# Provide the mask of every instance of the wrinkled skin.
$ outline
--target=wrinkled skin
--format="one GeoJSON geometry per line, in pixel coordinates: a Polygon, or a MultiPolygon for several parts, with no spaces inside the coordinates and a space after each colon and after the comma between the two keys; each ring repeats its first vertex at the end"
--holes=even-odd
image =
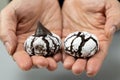
{"type": "Polygon", "coordinates": [[[46,68],[51,71],[56,69],[57,67],[57,62],[61,60],[62,57],[60,53],[59,53],[53,57],[47,57],[47,58],[40,56],[34,56],[30,57],[24,50],[23,44],[27,37],[34,33],[37,26],[36,25],[36,24],[39,20],[45,27],[49,29],[53,32],[60,36],[61,36],[61,14],[59,5],[57,0],[51,0],[53,1],[47,0],[14,0],[6,6],[1,12],[0,17],[0,37],[1,39],[4,43],[10,55],[12,55],[14,60],[15,60],[19,67],[24,70],[28,70],[32,68],[32,66],[36,66],[40,68],[46,68]]]}
{"type": "Polygon", "coordinates": [[[100,48],[96,55],[91,58],[88,60],[83,59],[79,59],[75,60],[72,56],[66,55],[63,51],[63,64],[65,68],[71,70],[75,74],[79,74],[83,72],[84,70],[87,71],[88,76],[94,76],[99,70],[104,59],[107,54],[107,51],[113,35],[116,30],[119,30],[120,22],[120,5],[117,0],[65,0],[62,10],[62,18],[59,6],[57,0],[28,0],[13,0],[10,4],[3,9],[0,14],[0,38],[3,42],[5,45],[10,55],[12,55],[14,59],[20,68],[24,70],[30,70],[32,66],[36,66],[40,68],[43,67],[47,68],[49,70],[55,70],[57,67],[57,62],[61,60],[62,57],[61,54],[58,54],[53,57],[49,57],[47,58],[40,56],[34,56],[30,57],[24,50],[23,48],[23,44],[25,40],[29,35],[33,34],[36,28],[36,23],[38,20],[50,30],[62,37],[63,41],[66,36],[72,32],[77,31],[86,31],[90,32],[94,34],[98,37],[100,44],[100,48]],[[61,18],[63,19],[63,23],[62,22],[61,24],[61,18]],[[63,28],[62,27],[62,23],[63,24],[63,28]]]}
{"type": "Polygon", "coordinates": [[[103,61],[107,54],[108,49],[114,33],[117,30],[115,29],[119,30],[120,24],[120,3],[116,0],[65,0],[62,11],[63,19],[63,38],[64,38],[70,33],[76,31],[86,31],[90,32],[94,34],[98,37],[100,46],[98,47],[100,48],[98,52],[93,57],[88,60],[84,59],[80,59],[80,58],[76,60],[71,56],[64,54],[63,59],[63,63],[65,68],[72,71],[75,74],[79,74],[83,72],[84,71],[86,71],[88,76],[92,76],[96,75],[96,74],[99,70],[103,61]]]}

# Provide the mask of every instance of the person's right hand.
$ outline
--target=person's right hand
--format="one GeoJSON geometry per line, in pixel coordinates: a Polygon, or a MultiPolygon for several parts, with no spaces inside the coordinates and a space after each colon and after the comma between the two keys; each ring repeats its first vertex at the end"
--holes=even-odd
{"type": "Polygon", "coordinates": [[[49,69],[47,70],[55,70],[57,67],[57,62],[61,60],[61,54],[58,54],[53,57],[54,58],[50,57],[46,58],[41,56],[34,56],[30,57],[24,50],[23,44],[27,37],[34,33],[37,26],[36,25],[37,22],[39,21],[50,30],[55,33],[61,36],[61,19],[60,8],[57,0],[14,0],[9,4],[1,11],[0,16],[0,37],[3,42],[5,45],[9,54],[13,56],[13,58],[21,69],[25,70],[29,70],[34,65],[38,67],[45,67],[49,69]]]}

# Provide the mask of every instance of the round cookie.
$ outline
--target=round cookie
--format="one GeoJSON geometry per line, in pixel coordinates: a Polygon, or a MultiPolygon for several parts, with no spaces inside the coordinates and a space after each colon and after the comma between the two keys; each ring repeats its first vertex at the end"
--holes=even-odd
{"type": "Polygon", "coordinates": [[[36,55],[47,57],[55,55],[59,50],[60,52],[61,46],[61,40],[59,36],[53,33],[52,33],[48,30],[40,23],[38,23],[38,27],[35,33],[35,34],[32,35],[28,37],[24,44],[25,51],[31,56],[36,55]]]}
{"type": "Polygon", "coordinates": [[[76,58],[88,58],[92,56],[98,51],[99,47],[99,45],[97,37],[93,34],[86,32],[85,31],[81,32],[77,31],[79,32],[75,32],[70,34],[65,38],[64,43],[64,49],[66,53],[67,54],[68,54],[76,58]]]}

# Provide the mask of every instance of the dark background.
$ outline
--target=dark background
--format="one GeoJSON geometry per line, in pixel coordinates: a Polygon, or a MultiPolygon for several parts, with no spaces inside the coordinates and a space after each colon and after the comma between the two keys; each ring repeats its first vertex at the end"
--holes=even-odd
{"type": "Polygon", "coordinates": [[[64,1],[65,0],[59,0],[60,5],[62,8],[62,5],[64,1]]]}

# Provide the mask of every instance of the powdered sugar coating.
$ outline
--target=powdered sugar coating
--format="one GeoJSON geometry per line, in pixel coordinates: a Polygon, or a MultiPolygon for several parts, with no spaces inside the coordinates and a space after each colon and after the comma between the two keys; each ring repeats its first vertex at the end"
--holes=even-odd
{"type": "Polygon", "coordinates": [[[32,35],[29,37],[27,39],[24,44],[25,50],[29,55],[33,56],[33,55],[48,56],[52,56],[58,52],[61,48],[61,40],[59,36],[53,33],[51,34],[53,35],[46,35],[37,37],[33,35],[32,35]]]}
{"type": "Polygon", "coordinates": [[[92,56],[98,51],[99,47],[99,45],[97,37],[93,34],[83,31],[84,32],[75,32],[70,34],[65,38],[64,43],[64,49],[66,53],[72,56],[79,58],[79,57],[83,58],[87,58],[92,56]]]}

